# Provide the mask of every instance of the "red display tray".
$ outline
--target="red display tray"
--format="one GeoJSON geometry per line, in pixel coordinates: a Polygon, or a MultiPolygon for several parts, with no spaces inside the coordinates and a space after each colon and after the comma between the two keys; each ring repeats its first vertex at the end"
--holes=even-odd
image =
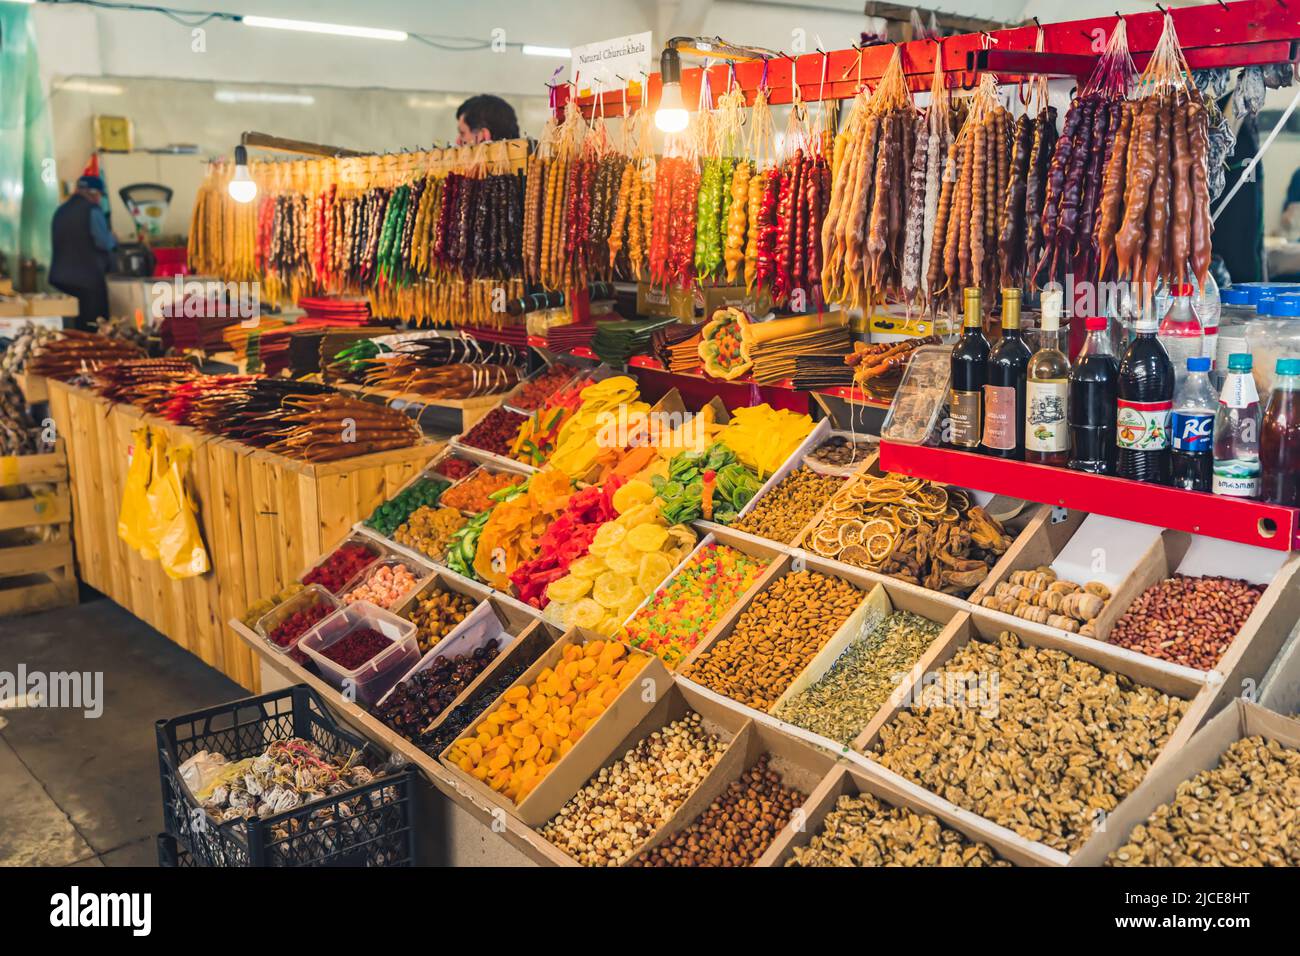
{"type": "Polygon", "coordinates": [[[1038,502],[1283,551],[1300,548],[1300,510],[1278,505],[1189,491],[1113,477],[1093,475],[1066,469],[999,459],[950,449],[880,442],[878,467],[887,471],[1038,502]]]}

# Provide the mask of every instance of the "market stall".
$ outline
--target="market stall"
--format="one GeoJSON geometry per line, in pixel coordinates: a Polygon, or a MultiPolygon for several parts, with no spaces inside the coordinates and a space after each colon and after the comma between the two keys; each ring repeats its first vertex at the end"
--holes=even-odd
{"type": "MultiPolygon", "coordinates": [[[[257,739],[207,766],[198,742],[163,739],[168,862],[266,863],[265,835],[349,819],[342,839],[292,862],[338,862],[367,825],[356,813],[395,806],[382,849],[348,861],[402,866],[417,836],[451,840],[410,814],[413,776],[529,861],[543,865],[1035,865],[1297,862],[1255,819],[1233,818],[1210,848],[1159,827],[1160,804],[1199,805],[1178,783],[1220,787],[1233,766],[1276,762],[1294,779],[1296,737],[1281,716],[1239,700],[1279,667],[1289,688],[1287,641],[1300,617],[1300,328],[1300,299],[1277,287],[1219,293],[1209,272],[1213,201],[1224,191],[1225,110],[1258,111],[1258,90],[1293,82],[1300,28],[1282,3],[1250,1],[787,57],[741,50],[729,66],[681,71],[674,39],[640,95],[554,93],[555,115],[537,144],[212,168],[194,215],[190,258],[215,275],[264,284],[271,298],[362,315],[354,326],[229,333],[269,374],[205,375],[182,357],[144,359],[130,343],[74,334],[42,345],[28,370],[47,375],[51,412],[67,450],[73,532],[81,578],[248,688],[280,695],[249,706],[294,705],[293,740],[257,739]],[[301,758],[303,709],[328,722],[330,806],[310,809],[321,791],[295,785],[272,801],[225,765],[247,760],[258,773],[301,758]],[[657,150],[650,105],[671,92],[699,108],[657,150]],[[1119,305],[1087,307],[1073,289],[1119,286],[1119,305]],[[236,174],[257,182],[256,205],[227,195],[236,174]],[[1217,335],[1236,342],[1212,383],[1217,335]],[[185,544],[157,533],[160,506],[185,544]],[[345,754],[357,741],[370,758],[360,771],[345,754]],[[780,137],[772,107],[792,105],[780,137]],[[425,328],[377,328],[371,317],[425,328]]],[[[1259,799],[1284,800],[1262,772],[1259,799]]]]}

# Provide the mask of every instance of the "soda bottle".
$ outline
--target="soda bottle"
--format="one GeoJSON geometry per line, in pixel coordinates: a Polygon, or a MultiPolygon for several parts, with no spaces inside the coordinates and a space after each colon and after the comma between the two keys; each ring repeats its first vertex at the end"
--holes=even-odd
{"type": "Polygon", "coordinates": [[[1220,393],[1214,428],[1213,452],[1214,456],[1212,489],[1215,494],[1245,498],[1255,498],[1259,496],[1261,464],[1259,449],[1260,417],[1259,401],[1252,372],[1252,357],[1248,354],[1235,353],[1229,356],[1228,376],[1220,393]]]}
{"type": "Polygon", "coordinates": [[[1260,438],[1261,482],[1260,497],[1267,501],[1292,507],[1300,507],[1300,358],[1282,358],[1277,361],[1272,392],[1264,415],[1260,438]]]}
{"type": "Polygon", "coordinates": [[[1186,359],[1205,355],[1204,329],[1193,307],[1193,286],[1189,283],[1183,283],[1172,286],[1172,296],[1168,310],[1160,324],[1158,336],[1175,369],[1175,385],[1180,384],[1186,369],[1186,359]]]}
{"type": "Polygon", "coordinates": [[[1119,369],[1116,429],[1117,456],[1116,471],[1120,477],[1168,485],[1171,473],[1169,430],[1171,423],[1175,375],[1170,357],[1158,338],[1158,324],[1151,310],[1144,310],[1137,319],[1134,337],[1126,350],[1119,369]]]}
{"type": "Polygon", "coordinates": [[[1067,465],[1069,459],[1068,400],[1068,377],[1071,364],[1062,349],[1064,337],[1060,330],[1062,293],[1050,288],[1042,293],[1039,344],[1039,348],[1032,356],[1027,367],[1025,442],[1025,460],[1034,463],[1061,466],[1067,465]]]}
{"type": "Polygon", "coordinates": [[[1187,374],[1176,390],[1172,420],[1172,483],[1174,487],[1195,491],[1209,492],[1212,488],[1213,460],[1213,433],[1218,401],[1218,397],[1209,378],[1211,365],[1209,357],[1196,357],[1187,359],[1187,374]]]}
{"type": "Polygon", "coordinates": [[[1031,352],[1023,337],[1020,325],[1021,291],[1017,288],[1003,289],[1002,336],[992,348],[987,365],[987,382],[984,389],[982,450],[985,454],[1008,459],[1023,460],[1025,456],[1026,378],[1031,352]]]}
{"type": "Polygon", "coordinates": [[[953,349],[950,360],[951,372],[950,414],[952,447],[969,451],[979,451],[983,418],[982,413],[983,390],[987,380],[987,363],[991,349],[982,329],[981,290],[976,286],[964,290],[964,325],[961,337],[953,349]]]}
{"type": "Polygon", "coordinates": [[[1094,474],[1114,474],[1116,443],[1116,408],[1119,367],[1112,344],[1112,338],[1106,317],[1090,317],[1085,320],[1087,335],[1077,360],[1069,375],[1069,391],[1068,410],[1071,440],[1071,457],[1067,467],[1094,474]]]}

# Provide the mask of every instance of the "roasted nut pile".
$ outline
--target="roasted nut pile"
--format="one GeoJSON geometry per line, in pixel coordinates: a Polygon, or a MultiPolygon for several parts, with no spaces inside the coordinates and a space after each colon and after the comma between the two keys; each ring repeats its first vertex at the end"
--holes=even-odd
{"type": "Polygon", "coordinates": [[[993,593],[984,597],[980,603],[987,608],[1014,615],[1035,623],[1043,624],[1090,637],[1096,637],[1094,622],[1112,596],[1109,587],[1095,580],[1083,585],[1060,579],[1050,567],[1044,566],[1031,570],[1013,571],[1008,580],[997,584],[993,593]]]}
{"type": "Polygon", "coordinates": [[[632,865],[650,867],[742,867],[754,864],[775,839],[805,798],[803,794],[782,785],[780,775],[770,768],[768,754],[763,754],[751,769],[727,786],[723,793],[689,826],[675,835],[672,839],[640,855],[632,865]]]}
{"type": "Polygon", "coordinates": [[[1173,803],[1159,805],[1148,820],[1134,828],[1126,844],[1109,855],[1107,866],[1300,866],[1300,844],[1295,837],[1296,820],[1300,817],[1300,751],[1256,735],[1236,741],[1223,754],[1218,765],[1178,785],[1173,803]]]}
{"type": "Polygon", "coordinates": [[[724,753],[727,744],[703,729],[701,715],[693,712],[642,739],[618,761],[602,770],[565,805],[558,814],[540,830],[543,836],[585,866],[620,865],[630,860],[641,845],[660,828],[697,788],[724,753]]]}
{"type": "Polygon", "coordinates": [[[1147,589],[1116,622],[1108,637],[1110,643],[1202,671],[1214,668],[1253,610],[1266,587],[1241,580],[1224,577],[1195,577],[1176,575],[1147,589]]]}
{"type": "Polygon", "coordinates": [[[1069,853],[1078,850],[1103,812],[1110,813],[1137,786],[1187,710],[1188,703],[1055,650],[1021,645],[1018,636],[1004,631],[996,644],[972,639],[938,672],[934,695],[923,695],[882,729],[872,757],[881,764],[938,795],[1030,839],[1069,853]]]}
{"type": "Polygon", "coordinates": [[[733,529],[788,544],[793,543],[800,532],[844,482],[841,478],[819,474],[807,468],[799,468],[790,474],[759,500],[752,511],[731,525],[733,529]]]}
{"type": "Polygon", "coordinates": [[[960,832],[944,825],[934,816],[883,803],[868,793],[840,796],[833,811],[827,814],[820,832],[805,846],[794,848],[792,857],[786,860],[786,867],[839,867],[928,866],[963,867],[1008,866],[988,845],[971,841],[960,832]]]}
{"type": "Polygon", "coordinates": [[[865,438],[855,441],[843,436],[832,436],[816,448],[808,457],[820,464],[841,467],[856,465],[866,460],[875,450],[877,443],[874,439],[865,438]]]}
{"type": "Polygon", "coordinates": [[[691,680],[756,709],[767,711],[863,600],[864,594],[850,583],[828,575],[804,570],[785,574],[758,594],[741,614],[730,634],[707,647],[682,673],[691,680]]]}
{"type": "Polygon", "coordinates": [[[950,594],[965,597],[984,581],[998,557],[1008,550],[1013,540],[1001,523],[973,504],[966,492],[920,479],[891,474],[881,477],[866,476],[851,480],[834,495],[814,528],[810,528],[801,544],[811,552],[950,594]]]}
{"type": "Polygon", "coordinates": [[[416,510],[405,523],[394,533],[394,539],[397,543],[437,560],[441,560],[452,535],[467,523],[467,519],[456,509],[449,507],[430,507],[426,506],[416,510]]]}
{"type": "Polygon", "coordinates": [[[458,592],[443,589],[435,585],[417,597],[407,614],[408,618],[418,626],[417,637],[421,653],[428,651],[457,626],[477,606],[474,599],[458,592]]]}
{"type": "Polygon", "coordinates": [[[773,712],[776,717],[847,745],[864,729],[899,684],[902,677],[911,669],[942,630],[941,625],[909,612],[895,612],[850,644],[821,678],[802,691],[780,704],[773,712]]]}

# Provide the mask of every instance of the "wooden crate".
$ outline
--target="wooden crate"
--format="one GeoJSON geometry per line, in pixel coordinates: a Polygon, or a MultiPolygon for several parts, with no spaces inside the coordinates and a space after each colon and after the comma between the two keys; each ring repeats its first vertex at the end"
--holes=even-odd
{"type": "Polygon", "coordinates": [[[36,612],[75,603],[77,599],[77,581],[73,560],[71,499],[65,448],[61,441],[52,453],[0,457],[0,617],[36,612]]]}
{"type": "Polygon", "coordinates": [[[304,463],[176,425],[126,405],[111,405],[90,391],[50,381],[50,410],[67,445],[77,556],[84,580],[191,652],[254,692],[260,689],[260,670],[246,646],[227,631],[224,621],[241,616],[249,605],[284,588],[338,539],[421,470],[440,446],[432,443],[325,464],[304,463]],[[188,481],[198,508],[199,526],[213,567],[209,574],[176,582],[167,577],[158,561],[144,559],[117,537],[117,522],[134,430],[146,425],[163,430],[170,444],[193,449],[188,481]]]}

